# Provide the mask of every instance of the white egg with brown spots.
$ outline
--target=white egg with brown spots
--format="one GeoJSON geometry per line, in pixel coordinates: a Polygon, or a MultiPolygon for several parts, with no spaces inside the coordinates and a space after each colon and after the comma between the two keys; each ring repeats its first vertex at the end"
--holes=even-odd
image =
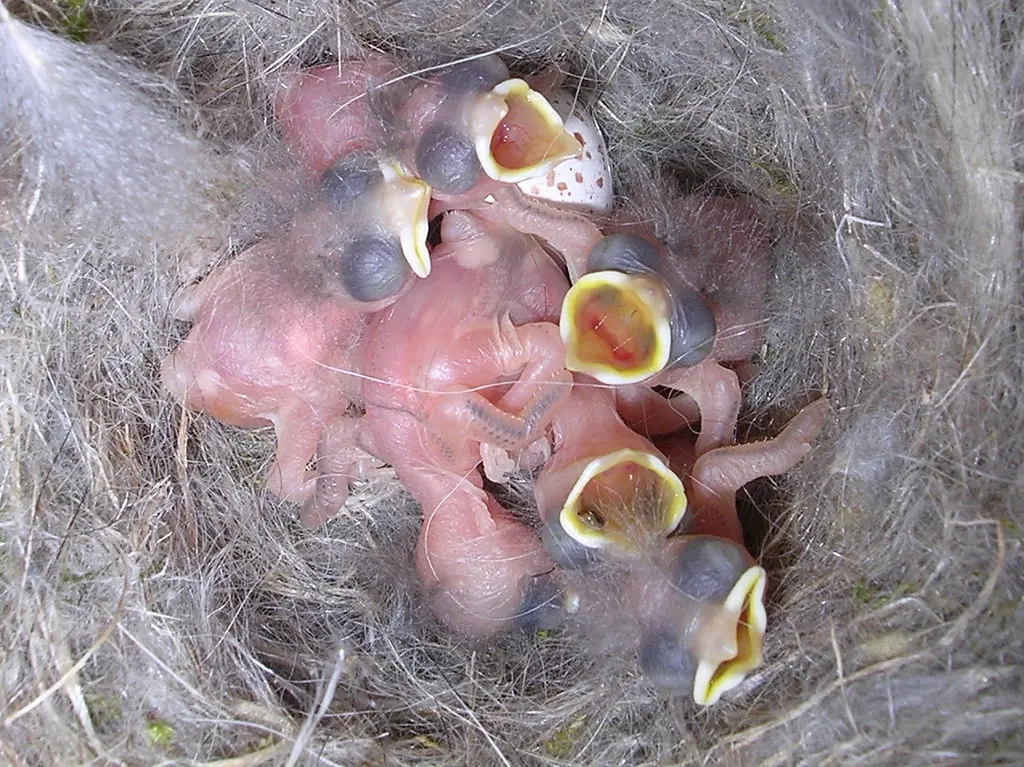
{"type": "Polygon", "coordinates": [[[549,97],[549,101],[563,120],[567,131],[573,135],[583,147],[581,155],[564,161],[542,176],[519,182],[518,187],[527,195],[554,203],[560,206],[588,212],[607,212],[612,210],[614,201],[611,173],[605,143],[596,122],[577,102],[577,98],[572,92],[561,90],[549,97]]]}

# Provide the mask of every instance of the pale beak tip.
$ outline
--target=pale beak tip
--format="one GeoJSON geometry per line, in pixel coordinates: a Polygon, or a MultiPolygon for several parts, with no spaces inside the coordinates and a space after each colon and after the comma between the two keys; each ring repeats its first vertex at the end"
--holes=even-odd
{"type": "MultiPolygon", "coordinates": [[[[767,577],[762,567],[754,566],[747,570],[726,599],[725,605],[735,607],[736,601],[742,601],[747,606],[746,636],[737,644],[735,656],[724,664],[726,668],[722,670],[720,664],[705,661],[701,663],[693,693],[694,701],[703,706],[713,705],[727,692],[739,686],[748,675],[763,664],[763,639],[766,628],[766,617],[763,600],[767,577]]],[[[744,624],[740,623],[741,631],[744,624]]],[[[741,612],[738,619],[743,617],[741,612]]]]}
{"type": "Polygon", "coordinates": [[[396,174],[396,186],[404,185],[404,190],[400,195],[407,201],[411,213],[406,220],[399,222],[404,256],[414,275],[419,278],[426,278],[431,273],[431,258],[426,244],[429,229],[428,212],[432,191],[430,186],[418,178],[396,174]]]}
{"type": "Polygon", "coordinates": [[[410,266],[415,276],[422,279],[428,277],[431,271],[431,261],[428,254],[418,249],[411,258],[407,258],[410,266]]]}

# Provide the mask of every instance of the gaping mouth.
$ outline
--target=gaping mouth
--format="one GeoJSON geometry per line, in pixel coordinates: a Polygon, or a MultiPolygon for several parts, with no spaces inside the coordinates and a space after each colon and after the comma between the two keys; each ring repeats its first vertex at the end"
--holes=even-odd
{"type": "Polygon", "coordinates": [[[704,653],[698,648],[697,657],[701,659],[698,664],[693,691],[694,701],[701,705],[711,705],[718,701],[723,694],[739,685],[751,671],[761,665],[763,639],[767,621],[763,600],[767,575],[761,566],[752,566],[744,572],[722,604],[709,608],[714,612],[707,617],[713,624],[714,630],[701,633],[709,638],[704,653]]]}
{"type": "Polygon", "coordinates": [[[504,182],[514,183],[542,175],[561,162],[580,154],[582,146],[578,140],[566,131],[562,119],[542,94],[531,89],[524,80],[510,79],[502,82],[489,91],[474,95],[471,99],[467,116],[478,159],[486,174],[492,179],[504,182]]]}
{"type": "Polygon", "coordinates": [[[569,370],[586,373],[605,383],[626,384],[643,381],[663,369],[669,360],[671,336],[667,290],[658,282],[647,276],[631,275],[616,271],[602,271],[583,275],[565,295],[560,318],[560,332],[567,349],[566,366],[569,370]]]}
{"type": "Polygon", "coordinates": [[[678,526],[686,511],[686,498],[682,483],[660,458],[652,454],[630,449],[623,449],[593,460],[584,469],[571,491],[560,513],[559,522],[570,537],[587,548],[603,548],[612,544],[629,551],[634,547],[633,541],[646,532],[666,536],[678,526]]]}
{"type": "Polygon", "coordinates": [[[380,188],[376,202],[381,215],[385,217],[386,226],[399,236],[403,255],[415,275],[421,278],[427,277],[432,269],[427,243],[429,225],[428,212],[432,189],[428,184],[406,172],[397,164],[390,162],[381,162],[380,166],[385,182],[380,188]]]}

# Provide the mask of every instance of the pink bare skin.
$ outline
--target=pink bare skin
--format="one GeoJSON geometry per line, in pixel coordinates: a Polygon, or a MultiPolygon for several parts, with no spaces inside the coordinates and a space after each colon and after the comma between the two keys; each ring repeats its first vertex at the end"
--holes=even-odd
{"type": "MultiPolygon", "coordinates": [[[[666,416],[664,431],[673,430],[668,424],[684,425],[695,406],[700,415],[699,447],[702,452],[731,442],[740,405],[740,383],[736,373],[721,363],[746,363],[759,348],[764,336],[766,289],[769,270],[769,250],[763,227],[751,203],[743,198],[685,196],[674,201],[669,212],[680,234],[664,245],[658,241],[646,224],[612,221],[599,225],[583,214],[561,210],[542,201],[528,199],[515,189],[505,188],[496,192],[497,212],[513,227],[544,239],[563,256],[573,282],[588,271],[588,256],[607,234],[632,234],[643,238],[659,251],[664,276],[697,292],[711,310],[716,328],[712,349],[704,360],[690,367],[667,367],[641,382],[647,386],[659,385],[682,392],[683,401],[661,408],[666,416]],[[679,411],[681,417],[673,417],[669,410],[679,411]]],[[[650,413],[659,409],[651,400],[632,394],[621,398],[624,415],[648,434],[665,433],[650,420],[650,413]]]]}
{"type": "MultiPolygon", "coordinates": [[[[374,316],[361,350],[365,410],[361,439],[367,450],[395,467],[401,481],[423,506],[424,522],[416,556],[418,569],[436,613],[453,627],[478,636],[499,630],[530,607],[523,604],[533,582],[554,568],[534,532],[512,519],[484,490],[477,468],[489,448],[502,455],[526,448],[539,439],[571,389],[571,375],[563,368],[564,350],[554,322],[568,282],[535,240],[470,212],[452,212],[442,221],[441,244],[433,252],[434,271],[428,279],[417,281],[400,302],[374,316]]],[[[501,474],[504,467],[496,464],[488,469],[501,474]]]]}
{"type": "Polygon", "coordinates": [[[708,359],[692,367],[665,370],[648,381],[649,385],[660,385],[681,391],[695,401],[701,414],[700,432],[697,438],[697,448],[702,453],[732,442],[740,406],[741,391],[739,378],[734,370],[720,363],[746,363],[760,347],[764,337],[766,291],[769,272],[769,247],[761,224],[751,203],[743,198],[701,198],[690,196],[679,199],[674,206],[672,220],[683,222],[680,237],[667,243],[673,259],[665,261],[675,268],[675,274],[698,292],[709,303],[718,330],[708,359]]]}
{"type": "MultiPolygon", "coordinates": [[[[653,683],[674,693],[684,694],[693,690],[696,670],[688,668],[685,659],[709,660],[708,648],[718,647],[723,627],[727,638],[730,628],[729,620],[715,620],[716,610],[699,607],[692,599],[678,597],[677,585],[679,528],[688,529],[688,517],[682,516],[683,486],[679,478],[644,472],[641,454],[660,459],[663,472],[668,459],[653,443],[630,429],[618,414],[613,391],[596,385],[584,376],[578,376],[570,398],[553,420],[554,452],[537,477],[535,491],[546,549],[563,568],[556,575],[578,599],[580,616],[590,616],[601,629],[598,641],[608,637],[608,616],[615,616],[616,635],[636,635],[641,667],[653,683]],[[595,473],[594,468],[612,467],[605,473],[595,473]],[[591,477],[581,490],[579,479],[591,477]]],[[[711,562],[696,562],[688,568],[693,583],[721,577],[711,562]]],[[[743,552],[745,570],[750,556],[743,552]]]]}
{"type": "Polygon", "coordinates": [[[207,412],[223,422],[248,428],[273,425],[278,437],[277,457],[268,477],[269,489],[283,499],[303,503],[302,519],[313,526],[336,514],[347,497],[350,467],[356,454],[354,426],[345,414],[359,387],[353,374],[354,350],[364,330],[367,315],[396,302],[414,281],[402,235],[415,225],[418,210],[424,231],[427,194],[408,179],[385,179],[371,155],[378,145],[375,119],[370,108],[374,83],[383,82],[397,71],[390,59],[374,56],[305,72],[291,79],[274,106],[286,142],[306,167],[318,176],[286,230],[258,243],[184,293],[178,315],[195,323],[186,339],[163,363],[163,378],[166,389],[188,408],[207,412]],[[355,166],[338,165],[352,158],[359,160],[355,166]],[[315,454],[317,471],[306,468],[315,454]]]}
{"type": "Polygon", "coordinates": [[[651,441],[629,427],[617,412],[615,390],[598,384],[585,376],[579,376],[566,402],[555,415],[551,424],[553,439],[552,455],[538,474],[534,490],[537,504],[542,516],[546,516],[562,506],[585,465],[594,459],[624,449],[632,449],[664,457],[651,441]]]}
{"type": "Polygon", "coordinates": [[[743,536],[736,509],[736,495],[742,487],[757,478],[782,474],[794,468],[811,450],[811,444],[822,428],[827,408],[825,399],[819,399],[803,408],[791,419],[778,436],[763,441],[723,446],[702,453],[692,438],[676,436],[659,442],[659,446],[667,454],[673,471],[683,478],[689,501],[691,520],[688,531],[695,535],[711,535],[729,539],[743,545],[743,536]]]}
{"type": "Polygon", "coordinates": [[[162,362],[162,382],[169,393],[187,408],[206,413],[223,422],[246,428],[273,425],[277,436],[277,457],[268,473],[268,489],[282,499],[304,503],[303,520],[314,525],[337,511],[347,496],[347,466],[352,458],[352,429],[345,413],[359,386],[350,373],[354,348],[365,326],[364,315],[357,313],[320,265],[298,257],[284,242],[264,240],[219,269],[189,291],[179,306],[178,317],[194,321],[187,338],[162,362]],[[306,467],[314,455],[319,455],[316,472],[306,467]],[[337,482],[339,471],[346,479],[337,482]]]}
{"type": "Polygon", "coordinates": [[[473,463],[463,471],[453,470],[454,462],[437,463],[436,443],[429,427],[409,412],[367,404],[359,440],[368,452],[393,465],[402,484],[421,505],[424,515],[414,561],[428,601],[434,613],[453,629],[474,636],[486,636],[509,627],[513,621],[525,619],[525,625],[530,626],[533,612],[546,610],[547,604],[528,602],[532,584],[544,582],[554,566],[534,532],[516,520],[483,489],[481,475],[473,463]]]}
{"type": "Polygon", "coordinates": [[[432,255],[441,276],[416,283],[399,302],[376,316],[363,348],[364,394],[367,404],[411,412],[431,431],[432,463],[461,470],[480,461],[479,443],[511,448],[527,446],[542,432],[549,414],[567,395],[572,376],[563,368],[563,346],[551,318],[555,316],[567,286],[556,265],[532,239],[471,212],[452,212],[445,216],[441,231],[442,242],[432,255]]]}
{"type": "Polygon", "coordinates": [[[700,412],[694,400],[685,395],[668,398],[657,392],[648,385],[642,383],[618,385],[614,387],[617,412],[631,428],[650,439],[683,431],[697,432],[696,426],[700,419],[700,412]]]}
{"type": "MultiPolygon", "coordinates": [[[[535,489],[546,549],[564,569],[555,574],[578,599],[580,613],[602,616],[609,605],[619,624],[618,632],[637,630],[638,663],[646,676],[656,687],[675,695],[689,695],[700,705],[711,705],[761,664],[765,617],[763,601],[765,574],[745,549],[735,505],[736,491],[754,478],[782,473],[792,468],[807,454],[826,413],[824,400],[802,409],[777,437],[764,442],[721,447],[700,455],[693,437],[674,437],[654,445],[630,430],[620,418],[610,390],[591,386],[580,376],[569,399],[553,419],[554,453],[537,477],[535,489]],[[675,478],[682,480],[687,500],[686,516],[671,511],[665,499],[680,499],[681,488],[677,481],[647,482],[636,453],[627,453],[622,464],[614,461],[623,447],[667,459],[675,478]],[[596,467],[624,467],[616,473],[594,473],[593,458],[604,458],[596,467]],[[591,477],[581,491],[578,478],[591,477]]],[[[597,618],[604,637],[608,627],[597,618]]]]}
{"type": "Polygon", "coordinates": [[[288,79],[275,99],[274,109],[284,140],[300,160],[316,174],[324,172],[336,157],[356,151],[375,151],[381,147],[383,137],[378,112],[384,107],[379,103],[395,86],[387,85],[402,74],[395,61],[381,54],[367,54],[364,58],[341,61],[301,72],[288,79]]]}
{"type": "Polygon", "coordinates": [[[517,187],[505,186],[495,190],[492,194],[495,200],[495,214],[518,231],[533,235],[548,243],[564,259],[571,281],[575,282],[586,270],[586,264],[589,253],[605,236],[597,222],[579,212],[563,209],[545,201],[527,197],[517,187]]]}

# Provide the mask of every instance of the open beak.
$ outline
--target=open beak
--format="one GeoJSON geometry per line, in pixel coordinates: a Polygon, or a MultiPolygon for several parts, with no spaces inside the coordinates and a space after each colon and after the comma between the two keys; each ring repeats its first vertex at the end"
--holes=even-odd
{"type": "Polygon", "coordinates": [[[598,549],[614,546],[625,551],[633,551],[645,533],[663,537],[675,530],[685,515],[687,502],[682,482],[657,455],[631,449],[623,449],[595,459],[587,464],[569,494],[559,516],[559,522],[568,536],[587,548],[598,549]]]}
{"type": "Polygon", "coordinates": [[[661,371],[669,362],[671,346],[670,301],[667,290],[657,279],[649,276],[612,271],[600,271],[583,275],[564,297],[560,319],[560,333],[566,348],[566,369],[585,373],[604,383],[613,384],[629,384],[641,382],[661,371]]]}
{"type": "Polygon", "coordinates": [[[767,575],[762,567],[752,566],[744,572],[721,605],[710,607],[705,617],[706,626],[696,640],[698,661],[693,690],[694,701],[700,705],[711,705],[718,701],[723,694],[739,685],[751,671],[760,666],[763,660],[762,647],[767,620],[763,600],[767,575]]]}
{"type": "Polygon", "coordinates": [[[402,167],[392,162],[384,161],[379,164],[385,181],[377,191],[377,198],[375,202],[386,227],[399,236],[403,256],[415,275],[421,278],[427,277],[432,269],[427,241],[429,223],[428,210],[431,197],[431,187],[423,181],[405,172],[402,167]]]}
{"type": "Polygon", "coordinates": [[[543,174],[563,161],[579,155],[583,148],[579,141],[567,131],[561,118],[545,97],[520,79],[507,79],[490,90],[472,95],[465,115],[478,159],[486,174],[492,179],[508,183],[517,183],[543,174]]]}

